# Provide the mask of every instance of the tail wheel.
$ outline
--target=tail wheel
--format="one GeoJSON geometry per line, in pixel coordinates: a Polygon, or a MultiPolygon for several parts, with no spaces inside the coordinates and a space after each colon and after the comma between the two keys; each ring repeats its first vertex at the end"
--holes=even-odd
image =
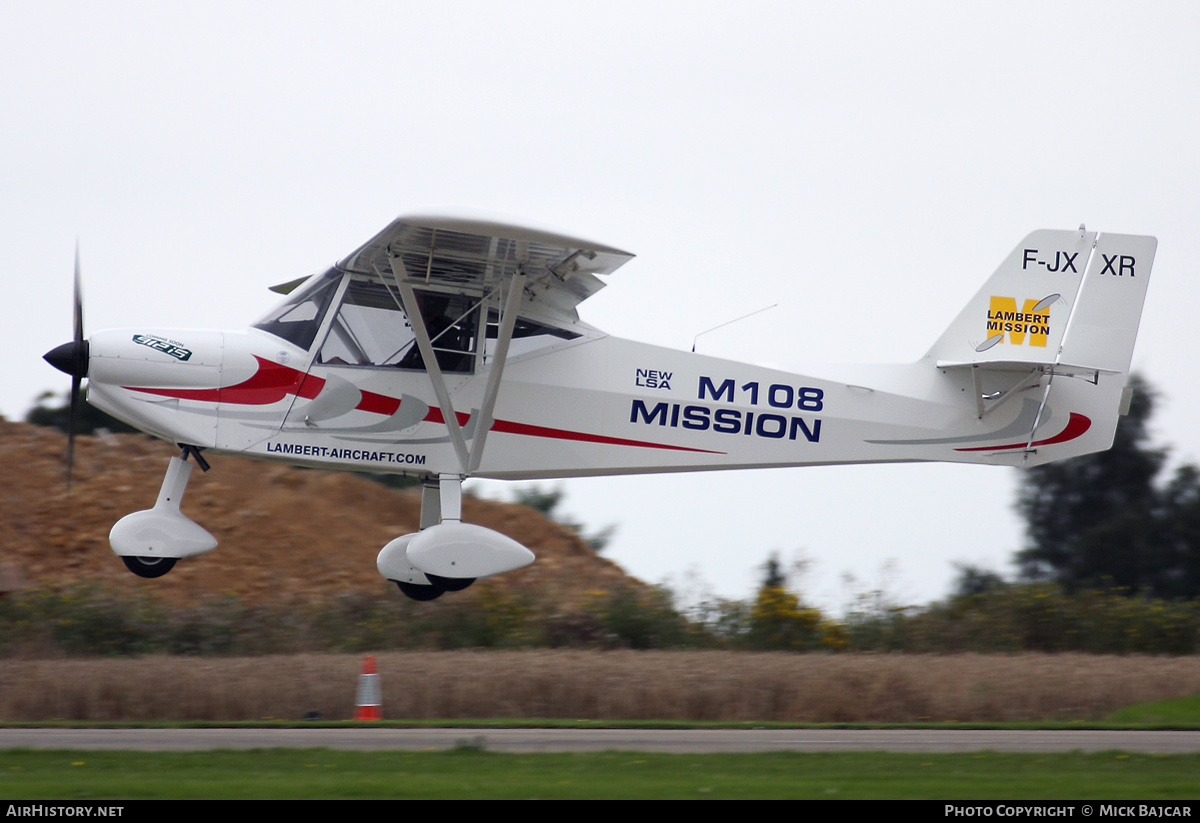
{"type": "Polygon", "coordinates": [[[122,556],[123,562],[130,571],[139,577],[151,579],[160,577],[171,571],[177,562],[177,558],[167,557],[152,557],[122,556]]]}

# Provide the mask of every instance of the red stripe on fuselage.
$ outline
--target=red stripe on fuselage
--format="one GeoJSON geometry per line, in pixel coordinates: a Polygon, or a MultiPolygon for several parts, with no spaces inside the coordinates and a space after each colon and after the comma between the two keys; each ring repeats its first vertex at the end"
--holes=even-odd
{"type": "Polygon", "coordinates": [[[502,433],[612,445],[652,448],[667,450],[695,452],[711,454],[723,454],[723,452],[685,447],[585,433],[507,421],[496,420],[491,430],[502,433]]]}
{"type": "Polygon", "coordinates": [[[363,390],[360,390],[361,398],[355,409],[359,410],[389,416],[395,413],[401,404],[399,399],[363,390]]]}
{"type": "Polygon", "coordinates": [[[1078,438],[1088,431],[1092,421],[1087,417],[1081,414],[1072,412],[1065,427],[1058,435],[1028,444],[1020,443],[997,446],[988,446],[964,448],[959,448],[955,451],[969,452],[992,451],[1014,449],[1022,449],[1028,447],[1037,447],[1066,442],[1078,438]]]}
{"type": "MultiPolygon", "coordinates": [[[[441,408],[431,407],[426,415],[423,419],[423,422],[431,422],[441,424],[445,424],[445,419],[440,409],[441,408]]],[[[460,426],[465,426],[470,418],[469,414],[459,412],[455,412],[455,416],[460,426]]]]}
{"type": "MultiPolygon", "coordinates": [[[[180,399],[247,405],[267,405],[281,401],[290,394],[307,399],[314,399],[326,385],[324,379],[255,356],[259,369],[249,379],[233,386],[207,389],[188,389],[124,387],[131,390],[180,399]]],[[[715,454],[723,452],[628,439],[501,420],[493,422],[492,431],[509,434],[612,445],[715,454]]],[[[397,411],[401,403],[400,399],[360,389],[361,398],[355,409],[388,417],[397,411]]],[[[431,407],[423,422],[445,424],[441,409],[431,407]]],[[[471,417],[468,413],[455,412],[460,426],[465,426],[471,417]]]]}
{"type": "Polygon", "coordinates": [[[201,401],[247,405],[267,405],[281,401],[288,395],[295,395],[309,399],[314,399],[324,386],[325,380],[270,361],[255,355],[259,367],[254,375],[241,383],[230,386],[205,389],[191,389],[123,387],[132,390],[162,396],[201,401]]]}

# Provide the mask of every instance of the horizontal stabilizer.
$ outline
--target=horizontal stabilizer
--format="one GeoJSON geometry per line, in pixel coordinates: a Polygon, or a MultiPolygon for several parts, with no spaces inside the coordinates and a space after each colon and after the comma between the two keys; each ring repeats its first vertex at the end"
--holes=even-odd
{"type": "Polygon", "coordinates": [[[981,363],[967,362],[937,361],[936,366],[941,369],[973,368],[1001,372],[1027,373],[1034,369],[1039,369],[1044,373],[1076,377],[1093,377],[1099,374],[1119,374],[1116,370],[1090,366],[1048,362],[1044,363],[1034,363],[1022,361],[989,361],[981,363]]]}

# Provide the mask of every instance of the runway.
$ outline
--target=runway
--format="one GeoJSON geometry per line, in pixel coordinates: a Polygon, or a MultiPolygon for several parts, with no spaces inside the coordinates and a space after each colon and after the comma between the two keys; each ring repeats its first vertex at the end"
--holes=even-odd
{"type": "Polygon", "coordinates": [[[1009,752],[1095,751],[1116,750],[1146,753],[1171,754],[1200,752],[1200,731],[1022,730],[805,729],[789,730],[505,729],[297,728],[293,729],[0,729],[0,749],[14,748],[167,751],[270,748],[323,748],[350,750],[439,750],[467,746],[514,753],[618,750],[671,753],[759,752],[782,751],[815,752],[860,751],[922,752],[960,752],[985,750],[1009,752]]]}

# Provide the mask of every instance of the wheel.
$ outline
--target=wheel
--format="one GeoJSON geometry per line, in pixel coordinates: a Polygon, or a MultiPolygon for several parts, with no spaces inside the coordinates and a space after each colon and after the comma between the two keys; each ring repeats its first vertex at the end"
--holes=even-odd
{"type": "Polygon", "coordinates": [[[426,574],[427,578],[434,586],[450,592],[455,592],[462,591],[475,582],[475,578],[452,578],[426,574]]]}
{"type": "Polygon", "coordinates": [[[122,560],[128,569],[137,576],[150,579],[160,577],[170,572],[177,562],[177,558],[167,557],[154,557],[122,556],[122,560]]]}
{"type": "Polygon", "coordinates": [[[411,599],[422,602],[432,601],[443,594],[445,590],[436,586],[429,586],[395,581],[401,592],[406,596],[411,599]]]}

